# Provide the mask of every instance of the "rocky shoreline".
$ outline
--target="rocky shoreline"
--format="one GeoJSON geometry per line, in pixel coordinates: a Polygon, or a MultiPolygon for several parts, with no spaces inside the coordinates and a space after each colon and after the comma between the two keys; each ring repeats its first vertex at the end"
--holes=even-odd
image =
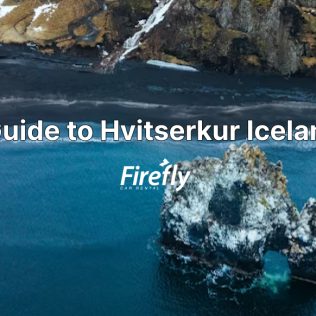
{"type": "Polygon", "coordinates": [[[95,70],[104,71],[113,69],[116,63],[125,59],[156,60],[232,73],[241,72],[278,73],[284,75],[295,75],[316,76],[316,5],[314,1],[304,0],[220,0],[213,1],[193,0],[162,0],[158,1],[148,0],[82,0],[78,1],[68,0],[1,0],[0,5],[0,42],[6,44],[23,44],[34,43],[42,53],[51,54],[60,50],[65,52],[74,47],[84,47],[88,50],[92,47],[98,47],[101,56],[95,70]]]}
{"type": "Polygon", "coordinates": [[[286,185],[287,181],[282,171],[282,163],[274,164],[268,161],[264,154],[259,148],[244,145],[240,147],[232,146],[225,154],[223,159],[211,158],[197,159],[191,162],[182,162],[177,165],[182,172],[191,171],[191,176],[181,192],[176,192],[172,186],[166,188],[163,206],[161,212],[161,241],[166,250],[175,255],[187,256],[204,265],[226,264],[232,267],[237,271],[255,275],[264,268],[264,255],[269,251],[278,251],[287,257],[293,275],[297,278],[316,282],[316,270],[315,266],[316,256],[316,200],[311,198],[299,212],[289,195],[286,185]]]}

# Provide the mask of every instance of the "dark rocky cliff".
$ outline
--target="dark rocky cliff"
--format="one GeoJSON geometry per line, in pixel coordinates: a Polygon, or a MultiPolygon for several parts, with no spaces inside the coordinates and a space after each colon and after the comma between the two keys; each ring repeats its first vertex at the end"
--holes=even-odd
{"type": "Polygon", "coordinates": [[[2,0],[0,7],[0,41],[4,43],[34,43],[49,52],[57,48],[64,50],[77,45],[93,47],[99,44],[102,48],[103,67],[113,66],[124,54],[123,58],[156,59],[181,64],[195,65],[232,73],[240,71],[275,72],[285,75],[300,74],[315,76],[316,72],[316,0],[162,0],[158,2],[151,0],[58,0],[53,1],[35,0],[2,0]]]}

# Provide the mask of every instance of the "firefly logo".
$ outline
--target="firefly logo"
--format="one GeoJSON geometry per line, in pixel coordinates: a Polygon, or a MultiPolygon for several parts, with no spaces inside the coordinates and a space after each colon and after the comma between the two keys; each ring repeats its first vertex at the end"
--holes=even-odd
{"type": "Polygon", "coordinates": [[[168,182],[171,186],[176,186],[176,192],[180,191],[184,186],[188,180],[191,173],[190,170],[184,173],[178,169],[178,164],[173,165],[169,163],[168,159],[164,159],[162,163],[160,163],[160,167],[165,168],[161,171],[153,171],[153,172],[141,170],[140,166],[124,166],[121,179],[121,190],[127,189],[131,189],[135,188],[140,189],[144,188],[147,189],[158,189],[160,185],[166,186],[168,182]]]}

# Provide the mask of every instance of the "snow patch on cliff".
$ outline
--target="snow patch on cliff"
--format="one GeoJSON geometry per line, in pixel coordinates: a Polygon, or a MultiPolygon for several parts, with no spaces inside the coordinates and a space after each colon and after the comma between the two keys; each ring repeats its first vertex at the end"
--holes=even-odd
{"type": "Polygon", "coordinates": [[[54,3],[48,3],[50,4],[45,4],[38,7],[34,9],[34,14],[32,22],[36,21],[41,15],[46,14],[47,16],[46,20],[48,20],[58,7],[58,4],[54,3]]]}
{"type": "Polygon", "coordinates": [[[142,21],[142,23],[139,23],[141,27],[142,28],[131,37],[126,40],[123,45],[124,51],[120,58],[120,60],[124,60],[127,55],[131,52],[138,48],[141,43],[141,39],[143,35],[149,32],[157,25],[163,21],[166,13],[169,9],[174,0],[161,0],[146,21],[142,21]]]}
{"type": "Polygon", "coordinates": [[[5,0],[0,0],[0,18],[4,17],[17,7],[17,5],[3,5],[3,4],[5,0]]]}
{"type": "Polygon", "coordinates": [[[167,62],[156,60],[149,60],[148,59],[147,64],[158,67],[182,71],[197,72],[199,71],[195,68],[190,66],[185,65],[181,65],[167,62]]]}

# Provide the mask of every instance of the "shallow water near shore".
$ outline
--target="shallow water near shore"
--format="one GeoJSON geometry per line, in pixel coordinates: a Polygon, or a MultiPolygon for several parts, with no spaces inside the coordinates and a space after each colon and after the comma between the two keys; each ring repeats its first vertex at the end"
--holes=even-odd
{"type": "MultiPolygon", "coordinates": [[[[164,189],[144,191],[120,190],[120,180],[123,166],[139,164],[144,170],[155,170],[165,157],[171,162],[207,156],[221,157],[230,143],[198,142],[113,142],[101,143],[97,139],[89,143],[71,143],[64,138],[59,143],[0,142],[0,173],[2,182],[0,186],[0,315],[137,315],[141,313],[148,315],[316,315],[316,287],[284,279],[279,287],[274,280],[281,273],[268,271],[270,276],[245,291],[242,285],[238,291],[227,286],[210,287],[206,274],[173,266],[166,262],[157,242],[159,230],[159,214],[164,189]]],[[[60,124],[71,119],[92,123],[104,119],[119,119],[126,123],[134,122],[138,117],[166,124],[183,124],[203,119],[208,123],[242,123],[250,118],[267,124],[284,123],[287,118],[306,124],[316,122],[316,95],[314,81],[306,79],[287,79],[270,77],[231,77],[224,75],[204,73],[181,73],[138,64],[125,65],[113,75],[103,75],[46,67],[40,69],[22,63],[1,64],[0,116],[3,121],[14,123],[23,117],[29,121],[40,119],[60,124]]],[[[316,146],[314,142],[268,142],[259,144],[273,163],[282,160],[290,194],[300,209],[308,198],[315,195],[316,161],[316,146]]],[[[234,144],[244,143],[243,138],[234,144]]]]}

